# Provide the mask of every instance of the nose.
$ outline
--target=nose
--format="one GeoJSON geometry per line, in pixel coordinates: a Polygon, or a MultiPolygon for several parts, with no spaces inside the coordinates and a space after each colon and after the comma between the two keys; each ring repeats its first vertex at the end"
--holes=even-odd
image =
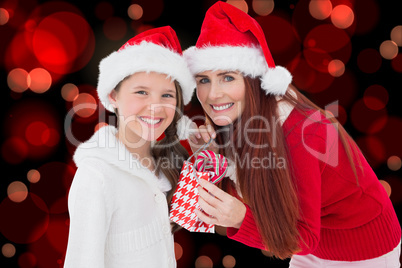
{"type": "Polygon", "coordinates": [[[148,110],[154,112],[152,113],[156,113],[162,110],[163,108],[162,99],[158,96],[152,96],[154,97],[150,98],[148,104],[147,103],[148,110]]]}
{"type": "Polygon", "coordinates": [[[210,90],[208,95],[209,99],[213,100],[218,99],[224,96],[223,91],[219,83],[214,81],[211,82],[210,90]]]}

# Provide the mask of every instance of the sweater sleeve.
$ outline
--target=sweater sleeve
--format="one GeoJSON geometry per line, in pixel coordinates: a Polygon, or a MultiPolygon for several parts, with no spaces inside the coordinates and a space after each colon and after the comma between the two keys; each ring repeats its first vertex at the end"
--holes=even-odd
{"type": "Polygon", "coordinates": [[[67,268],[78,268],[83,267],[88,268],[92,267],[100,268],[104,267],[104,254],[105,242],[109,224],[105,194],[102,174],[94,168],[88,166],[78,167],[69,192],[68,205],[70,217],[70,225],[68,243],[64,267],[67,268]]]}
{"type": "MultiPolygon", "coordinates": [[[[307,133],[300,135],[296,134],[295,140],[290,141],[290,145],[289,156],[295,179],[295,186],[299,202],[299,218],[297,226],[299,233],[299,246],[301,251],[296,254],[303,255],[310,254],[318,245],[320,237],[321,219],[321,175],[322,171],[325,166],[326,159],[329,155],[330,148],[326,145],[325,138],[323,138],[323,131],[315,129],[315,134],[307,133]]],[[[228,227],[227,234],[229,238],[250,246],[265,250],[267,250],[263,244],[262,239],[258,231],[251,209],[247,206],[247,211],[243,223],[239,229],[228,227]]],[[[334,132],[331,128],[329,132],[334,132]]]]}
{"type": "Polygon", "coordinates": [[[254,217],[250,208],[247,204],[245,204],[246,208],[246,212],[245,217],[240,228],[239,229],[231,227],[227,227],[227,234],[228,238],[235,240],[248,246],[266,250],[265,246],[263,244],[262,238],[257,229],[254,217]]]}

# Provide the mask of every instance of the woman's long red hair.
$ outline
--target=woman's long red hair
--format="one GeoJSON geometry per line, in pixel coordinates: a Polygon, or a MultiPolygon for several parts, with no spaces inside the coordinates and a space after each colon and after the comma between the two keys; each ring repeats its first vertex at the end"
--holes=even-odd
{"type": "MultiPolygon", "coordinates": [[[[297,228],[297,223],[299,219],[299,204],[295,186],[291,163],[288,157],[288,149],[284,133],[278,118],[278,102],[274,96],[265,94],[261,87],[259,78],[254,78],[245,77],[246,94],[245,99],[245,107],[241,116],[230,127],[230,131],[214,124],[211,118],[207,117],[217,132],[217,143],[221,145],[230,145],[219,149],[221,153],[236,163],[237,171],[237,179],[244,202],[251,208],[259,232],[267,249],[275,256],[282,259],[287,258],[299,251],[302,241],[297,228]],[[246,163],[252,159],[271,159],[272,166],[268,168],[261,165],[259,168],[246,163]],[[260,131],[256,132],[250,131],[245,135],[244,129],[267,129],[266,122],[270,122],[270,133],[260,131]],[[264,118],[268,121],[260,120],[252,120],[252,118],[264,118]],[[267,145],[263,149],[253,145],[267,145]]],[[[310,101],[298,91],[293,88],[294,95],[288,91],[283,97],[283,101],[290,103],[303,112],[310,109],[320,110],[325,116],[325,112],[310,101]]],[[[342,127],[337,126],[341,140],[347,151],[349,160],[352,164],[352,150],[347,140],[348,135],[342,127]]],[[[229,179],[220,186],[226,190],[229,179]]],[[[331,122],[338,125],[336,118],[330,118],[331,122]]],[[[355,167],[351,166],[356,174],[355,167]]]]}

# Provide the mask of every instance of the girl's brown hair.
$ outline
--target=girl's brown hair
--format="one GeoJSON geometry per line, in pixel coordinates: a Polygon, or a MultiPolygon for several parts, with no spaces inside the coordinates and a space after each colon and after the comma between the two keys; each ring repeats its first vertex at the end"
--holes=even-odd
{"type": "MultiPolygon", "coordinates": [[[[165,136],[164,138],[158,141],[153,145],[151,153],[157,163],[155,173],[157,176],[161,172],[164,174],[172,186],[172,189],[167,194],[166,198],[169,206],[171,201],[173,194],[176,189],[181,169],[183,163],[189,156],[188,152],[181,144],[177,134],[177,122],[183,115],[184,107],[182,91],[180,84],[176,81],[174,81],[176,90],[176,97],[177,101],[176,105],[175,114],[172,122],[164,132],[165,136]]],[[[180,226],[174,223],[172,226],[172,232],[179,230],[180,226]]],[[[114,91],[118,92],[122,82],[128,78],[124,78],[116,87],[114,91]]],[[[115,113],[118,119],[118,112],[115,108],[115,113]]]]}
{"type": "MultiPolygon", "coordinates": [[[[274,95],[266,95],[261,88],[260,79],[245,77],[245,108],[242,114],[231,126],[234,135],[224,135],[228,130],[214,124],[207,114],[207,120],[212,123],[217,133],[217,144],[222,145],[231,145],[229,146],[221,146],[220,153],[235,161],[237,173],[237,179],[244,202],[250,206],[259,232],[267,249],[275,256],[282,259],[287,258],[298,252],[301,241],[297,227],[297,223],[300,218],[298,198],[293,176],[291,163],[288,157],[288,149],[283,130],[278,119],[278,102],[274,95]],[[247,164],[247,159],[265,159],[270,158],[283,159],[282,167],[267,168],[262,166],[260,168],[247,164]],[[252,119],[262,117],[270,121],[271,133],[257,131],[247,132],[247,138],[244,134],[244,129],[267,129],[266,122],[252,119]],[[249,144],[260,145],[269,145],[262,148],[258,148],[249,144]]],[[[315,105],[294,88],[292,88],[294,95],[287,91],[282,100],[290,103],[307,116],[306,110],[317,109],[325,115],[324,111],[315,105]]],[[[346,149],[350,161],[352,164],[352,154],[354,150],[350,148],[347,138],[348,134],[342,127],[338,126],[340,137],[346,149]]],[[[231,181],[227,180],[220,185],[226,190],[231,181]]],[[[337,124],[336,118],[331,118],[332,123],[337,124]]],[[[354,165],[352,167],[356,175],[354,165]]]]}
{"type": "Polygon", "coordinates": [[[153,156],[158,164],[156,167],[156,174],[160,174],[158,173],[161,172],[165,175],[171,184],[172,188],[167,194],[168,205],[169,205],[177,185],[180,173],[183,163],[189,156],[188,152],[181,144],[179,139],[177,135],[177,123],[179,119],[183,116],[184,106],[183,99],[182,90],[178,82],[175,81],[177,101],[175,114],[172,122],[164,132],[165,136],[162,140],[156,142],[152,149],[153,156]]]}

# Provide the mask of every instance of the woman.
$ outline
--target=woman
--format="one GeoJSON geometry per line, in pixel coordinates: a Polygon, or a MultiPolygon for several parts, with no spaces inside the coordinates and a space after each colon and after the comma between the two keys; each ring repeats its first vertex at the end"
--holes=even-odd
{"type": "Polygon", "coordinates": [[[180,145],[176,132],[176,125],[183,111],[183,105],[189,102],[194,85],[194,81],[181,54],[181,48],[175,33],[169,26],[146,31],[132,38],[118,50],[101,61],[98,88],[98,96],[108,110],[116,113],[118,117],[118,128],[110,126],[102,127],[89,140],[78,147],[73,158],[78,168],[69,193],[70,232],[64,267],[92,267],[96,268],[105,267],[176,267],[173,238],[168,215],[168,204],[176,187],[181,165],[188,156],[187,151],[180,145]],[[162,134],[166,135],[161,141],[155,142],[162,134]]]}
{"type": "Polygon", "coordinates": [[[289,267],[383,267],[399,267],[401,229],[396,215],[388,196],[371,168],[354,142],[338,122],[306,98],[296,89],[290,86],[291,76],[286,69],[275,65],[261,28],[256,21],[245,13],[226,3],[218,2],[207,11],[196,46],[185,51],[184,55],[197,81],[197,96],[207,116],[207,124],[199,128],[197,133],[189,139],[194,145],[216,137],[216,149],[232,161],[232,177],[220,186],[223,190],[207,182],[201,181],[200,196],[199,204],[204,212],[198,211],[199,218],[207,223],[228,227],[227,232],[228,237],[250,246],[270,251],[278,258],[292,257],[289,267]]]}

